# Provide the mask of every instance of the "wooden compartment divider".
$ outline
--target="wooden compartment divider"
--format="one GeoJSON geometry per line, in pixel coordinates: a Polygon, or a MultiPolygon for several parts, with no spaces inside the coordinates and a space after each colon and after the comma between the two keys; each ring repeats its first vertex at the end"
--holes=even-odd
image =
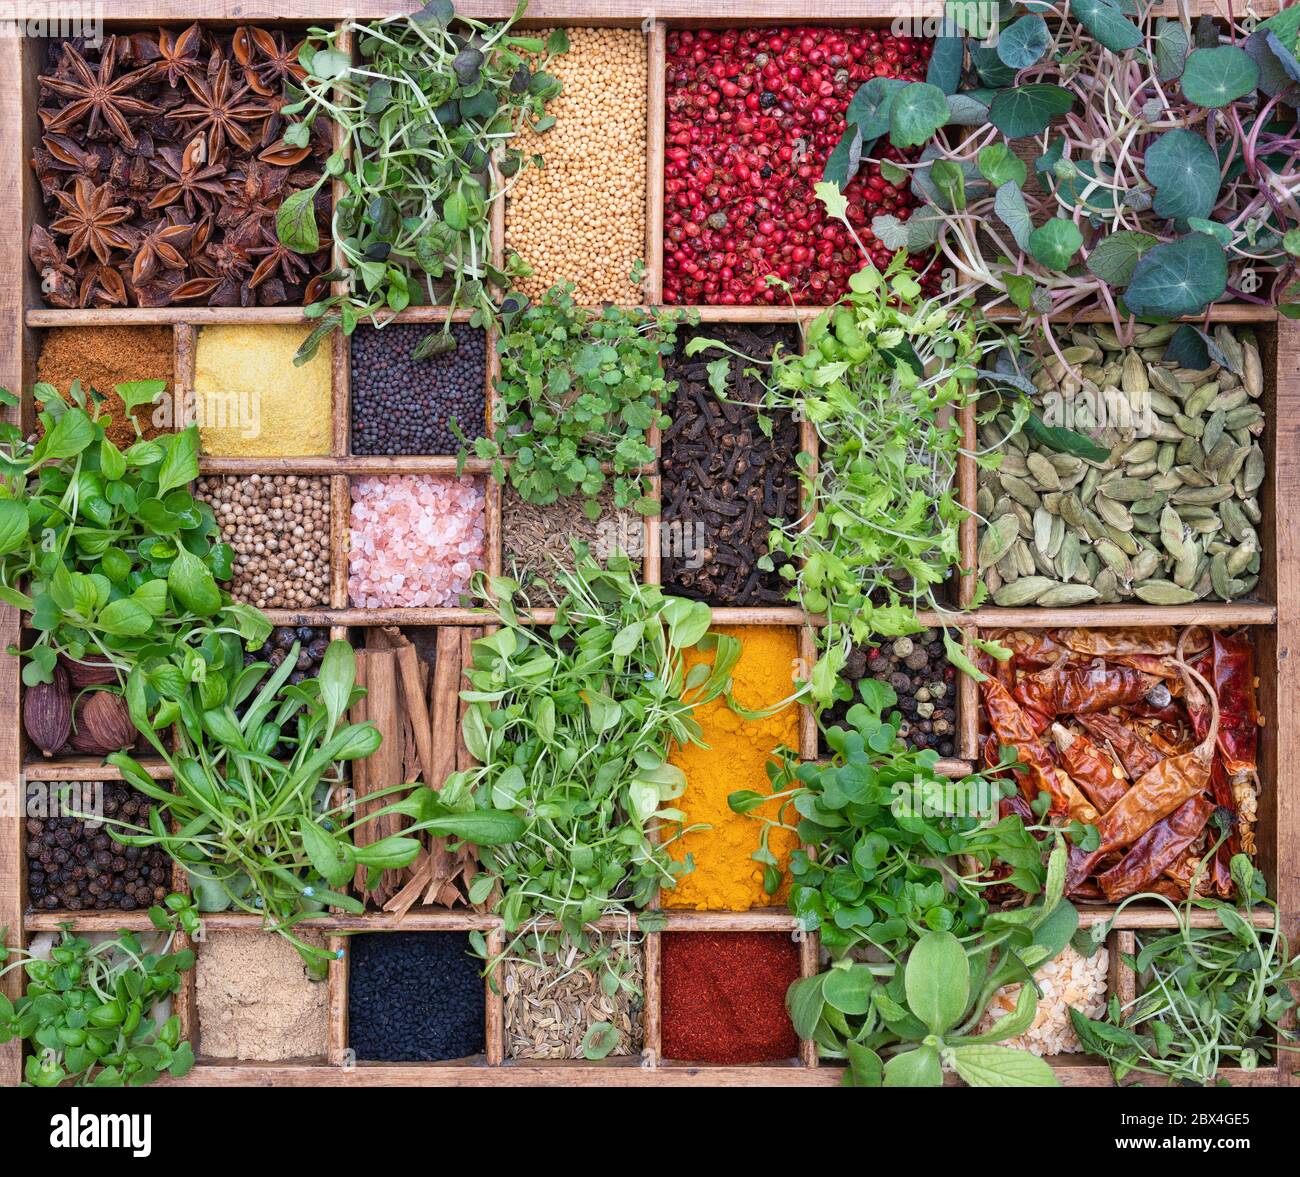
{"type": "MultiPolygon", "coordinates": [[[[1300,518],[1293,509],[1300,489],[1300,329],[1268,308],[1231,304],[1212,308],[1208,321],[1256,325],[1272,385],[1268,399],[1265,560],[1259,601],[1159,608],[1140,604],[1055,610],[983,608],[920,618],[960,631],[968,654],[980,629],[1010,627],[1220,624],[1256,627],[1262,713],[1267,717],[1259,833],[1260,859],[1293,940],[1300,911],[1300,732],[1286,709],[1300,694],[1300,518]]],[[[747,1067],[697,1066],[661,1059],[660,931],[645,933],[644,1057],[596,1064],[508,1062],[502,996],[486,978],[485,1056],[446,1064],[367,1064],[349,1054],[347,1021],[350,935],[361,931],[482,932],[492,954],[507,943],[500,919],[481,910],[416,906],[402,920],[382,910],[355,917],[334,910],[316,924],[340,958],[328,966],[328,1055],[321,1063],[200,1063],[181,1084],[302,1086],[571,1084],[580,1086],[835,1085],[841,1069],[817,1063],[815,1048],[805,1042],[797,1062],[747,1067]]],[[[175,332],[175,394],[179,404],[192,389],[198,329],[217,324],[304,324],[300,309],[190,307],[66,310],[45,307],[26,255],[27,232],[42,210],[29,162],[36,131],[34,111],[40,42],[3,37],[0,42],[0,161],[17,180],[0,193],[0,256],[10,280],[0,288],[0,386],[31,388],[41,332],[73,325],[170,324],[175,332]]],[[[368,474],[453,473],[454,456],[369,457],[351,454],[349,346],[339,332],[330,341],[333,377],[330,454],[284,458],[201,458],[204,474],[301,473],[330,478],[332,572],[328,605],[315,609],[269,611],[276,624],[328,625],[334,636],[381,625],[439,626],[436,680],[442,693],[453,692],[484,618],[472,608],[359,610],[347,598],[347,553],[352,477],[368,474]]],[[[941,0],[827,0],[811,15],[789,0],[745,0],[705,14],[694,0],[609,0],[594,14],[589,0],[532,0],[525,23],[642,27],[648,39],[645,302],[662,299],[666,45],[669,26],[800,22],[883,25],[900,15],[939,16],[941,0]]],[[[85,757],[24,763],[17,661],[0,659],[0,709],[13,718],[0,732],[0,791],[18,801],[0,820],[0,921],[13,945],[66,923],[83,932],[149,928],[145,913],[26,911],[21,796],[25,780],[117,779],[120,774],[85,757]]],[[[664,911],[661,925],[667,932],[746,931],[799,935],[784,907],[737,912],[664,911]]],[[[719,625],[798,625],[800,658],[811,665],[819,619],[791,607],[716,608],[719,625]]],[[[201,20],[301,25],[298,9],[280,0],[207,0],[201,20]]],[[[1133,975],[1119,966],[1118,952],[1131,950],[1135,929],[1168,927],[1164,910],[1130,907],[1109,938],[1112,989],[1124,999],[1133,993],[1133,975]]],[[[177,0],[123,0],[113,6],[111,26],[144,28],[195,19],[194,4],[177,0]]],[[[941,768],[959,776],[978,758],[978,691],[972,679],[958,676],[958,757],[941,768]]],[[[490,463],[471,458],[464,469],[485,482],[485,562],[492,575],[502,571],[501,488],[488,474],[490,463]]],[[[470,763],[458,730],[463,708],[453,702],[434,713],[433,758],[443,773],[470,763]]],[[[697,307],[701,322],[807,323],[821,307],[697,307]]],[[[319,24],[395,14],[410,7],[395,0],[319,0],[307,19],[319,24]]],[[[1066,1056],[1051,1061],[1066,1085],[1106,1086],[1110,1072],[1091,1058],[1066,1056]]],[[[954,582],[959,606],[973,600],[977,523],[970,517],[960,529],[964,575],[954,582]]],[[[1228,1072],[1234,1085],[1272,1085],[1300,1082],[1292,1055],[1254,1072],[1228,1072]]],[[[661,580],[661,534],[657,518],[644,523],[643,581],[654,585],[661,580]]],[[[229,912],[207,915],[202,935],[258,928],[260,917],[229,912]]],[[[177,1003],[183,1026],[202,1046],[190,973],[177,1003]]],[[[15,1042],[0,1046],[0,1085],[19,1082],[23,1060],[15,1042]]],[[[466,0],[459,6],[469,15],[500,18],[513,10],[513,0],[466,0]]],[[[958,489],[963,505],[974,507],[977,468],[968,454],[959,461],[958,489]]],[[[805,707],[798,728],[801,756],[818,756],[817,723],[805,707]]],[[[0,607],[0,649],[19,642],[21,621],[14,608],[0,607]]],[[[498,361],[493,334],[487,334],[487,416],[492,421],[498,361]]],[[[801,972],[811,976],[820,966],[817,937],[800,935],[801,972]]],[[[490,211],[496,263],[503,260],[505,209],[499,200],[490,211]]],[[[440,324],[446,311],[421,306],[395,316],[401,322],[440,324]]],[[[34,412],[27,398],[5,416],[31,428],[34,412]]],[[[800,446],[816,460],[816,431],[804,421],[800,446]]],[[[654,431],[651,483],[658,495],[660,437],[654,431]]],[[[974,443],[974,413],[968,410],[962,428],[968,451],[974,443]]],[[[1197,0],[1194,12],[1225,10],[1226,0],[1197,0]]],[[[1095,925],[1110,912],[1084,908],[1081,923],[1095,925]]],[[[550,622],[553,610],[531,610],[535,624],[550,622]]],[[[1254,5],[1261,17],[1277,9],[1276,0],[1254,5]]],[[[15,997],[18,977],[9,975],[2,991],[15,997]]],[[[1211,927],[1211,913],[1199,912],[1194,923],[1211,927]]],[[[614,918],[598,926],[623,929],[627,921],[614,918]]],[[[1255,912],[1255,923],[1270,923],[1268,912],[1255,912]]],[[[335,200],[347,189],[336,179],[335,200]]],[[[1088,311],[1081,322],[1105,317],[1088,311]]]]}

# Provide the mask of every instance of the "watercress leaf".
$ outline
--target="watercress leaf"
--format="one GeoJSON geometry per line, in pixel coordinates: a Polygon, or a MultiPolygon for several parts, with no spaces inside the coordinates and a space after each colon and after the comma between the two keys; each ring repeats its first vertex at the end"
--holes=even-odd
{"type": "Polygon", "coordinates": [[[1075,99],[1069,91],[1059,86],[1043,83],[1032,83],[1000,91],[989,109],[989,121],[1008,138],[1019,138],[1038,134],[1045,130],[1054,118],[1069,112],[1075,99]]]}
{"type": "Polygon", "coordinates": [[[221,608],[222,595],[211,573],[201,560],[181,546],[172,562],[167,575],[167,586],[173,596],[185,609],[202,617],[212,616],[221,608]]]}
{"type": "Polygon", "coordinates": [[[1074,221],[1061,217],[1054,217],[1032,231],[1028,240],[1029,251],[1039,263],[1050,269],[1063,270],[1068,268],[1083,243],[1082,234],[1074,221]]]}
{"type": "Polygon", "coordinates": [[[347,708],[355,681],[356,669],[355,653],[348,642],[340,639],[331,641],[322,660],[318,676],[321,698],[327,712],[327,731],[332,733],[347,708]]]}
{"type": "Polygon", "coordinates": [[[1090,272],[1112,287],[1121,288],[1131,280],[1133,272],[1140,258],[1157,243],[1157,238],[1149,234],[1134,230],[1119,230],[1102,239],[1090,252],[1085,263],[1090,272]]]}
{"type": "Polygon", "coordinates": [[[159,497],[165,496],[170,490],[186,485],[198,477],[198,427],[192,426],[173,435],[164,443],[165,451],[157,476],[159,497]]]}
{"type": "Polygon", "coordinates": [[[502,845],[517,841],[524,836],[526,828],[524,821],[513,812],[482,810],[474,812],[451,814],[435,817],[417,823],[407,830],[425,830],[437,835],[456,837],[480,846],[491,846],[502,845]]]}
{"type": "Polygon", "coordinates": [[[872,973],[866,965],[855,964],[847,967],[833,967],[825,975],[823,994],[826,1002],[846,1015],[854,1016],[864,1014],[871,1007],[872,993],[876,986],[872,973]]]}
{"type": "Polygon", "coordinates": [[[959,1076],[971,1087],[1060,1087],[1060,1081],[1045,1060],[1024,1050],[992,1045],[969,1045],[952,1047],[953,1064],[959,1076]]]}
{"type": "Polygon", "coordinates": [[[149,611],[139,603],[128,598],[121,598],[110,602],[101,610],[96,619],[97,625],[107,633],[126,636],[138,636],[148,633],[153,625],[153,619],[149,611]]]}
{"type": "Polygon", "coordinates": [[[1122,53],[1135,48],[1142,43],[1142,34],[1136,24],[1125,15],[1120,5],[1112,0],[1071,0],[1070,11],[1097,41],[1113,52],[1122,53]]]}
{"type": "Polygon", "coordinates": [[[826,974],[822,973],[811,977],[806,977],[792,983],[786,994],[786,1007],[797,1035],[804,1040],[811,1040],[820,1021],[825,1003],[824,989],[826,974]]]}
{"type": "Polygon", "coordinates": [[[1144,164],[1147,178],[1156,189],[1153,208],[1159,216],[1185,221],[1189,217],[1208,218],[1217,203],[1220,187],[1220,164],[1217,156],[1203,136],[1187,129],[1176,129],[1165,133],[1146,149],[1144,164]]]}
{"type": "Polygon", "coordinates": [[[969,999],[969,971],[965,952],[960,941],[948,931],[928,931],[919,938],[909,956],[905,972],[905,989],[909,1008],[933,1033],[941,1035],[961,1019],[969,999]]]}
{"type": "Polygon", "coordinates": [[[0,554],[6,554],[15,551],[25,543],[28,535],[28,512],[23,503],[12,499],[2,499],[0,503],[0,554]]]}
{"type": "Polygon", "coordinates": [[[1025,162],[1012,152],[1005,143],[997,142],[981,149],[978,156],[979,171],[996,190],[1007,183],[1023,185],[1027,177],[1027,170],[1025,162]]]}
{"type": "Polygon", "coordinates": [[[1033,223],[1022,191],[1019,185],[1013,181],[1008,181],[997,189],[994,202],[994,211],[1011,232],[1016,244],[1022,249],[1028,249],[1031,236],[1034,231],[1033,223]]]}
{"type": "Polygon", "coordinates": [[[285,248],[302,255],[314,254],[320,250],[320,237],[316,221],[315,204],[316,188],[298,190],[283,200],[276,214],[276,231],[278,240],[285,248]]]}
{"type": "Polygon", "coordinates": [[[949,109],[945,94],[939,87],[925,82],[914,82],[906,85],[894,95],[890,112],[889,135],[891,144],[896,147],[919,146],[927,141],[949,121],[949,109]]]}
{"type": "Polygon", "coordinates": [[[166,389],[168,383],[162,379],[121,382],[114,386],[114,390],[123,402],[125,408],[129,412],[137,408],[153,404],[166,389]]]}
{"type": "Polygon", "coordinates": [[[885,1063],[883,1071],[883,1084],[884,1088],[899,1087],[942,1087],[943,1075],[939,1054],[932,1046],[925,1045],[894,1055],[885,1063]]]}
{"type": "Polygon", "coordinates": [[[1192,233],[1175,240],[1153,246],[1138,262],[1123,297],[1128,309],[1138,317],[1165,320],[1196,315],[1224,294],[1227,284],[1227,257],[1218,242],[1206,234],[1192,233]]]}
{"type": "Polygon", "coordinates": [[[587,1030],[582,1041],[581,1050],[584,1059],[595,1061],[605,1058],[617,1047],[621,1038],[620,1032],[609,1022],[602,1021],[592,1023],[587,1030]]]}
{"type": "Polygon", "coordinates": [[[64,412],[36,446],[33,456],[37,461],[57,461],[73,457],[87,448],[95,439],[95,427],[83,409],[74,406],[64,412]]]}
{"type": "Polygon", "coordinates": [[[848,1040],[843,1044],[849,1066],[845,1082],[856,1087],[878,1088],[882,1086],[884,1073],[880,1057],[872,1050],[853,1040],[848,1040]]]}
{"type": "MultiPolygon", "coordinates": [[[[1011,69],[1018,70],[1025,69],[1039,61],[1051,45],[1051,34],[1043,17],[1035,13],[1029,13],[1017,19],[1000,32],[996,48],[1000,60],[1011,69]]],[[[1079,0],[1075,0],[1072,9],[1077,15],[1079,0]]]]}
{"type": "Polygon", "coordinates": [[[1259,82],[1259,68],[1242,47],[1232,45],[1221,45],[1211,48],[1196,48],[1187,58],[1181,79],[1182,95],[1190,102],[1205,108],[1218,108],[1226,106],[1254,90],[1259,82]]]}

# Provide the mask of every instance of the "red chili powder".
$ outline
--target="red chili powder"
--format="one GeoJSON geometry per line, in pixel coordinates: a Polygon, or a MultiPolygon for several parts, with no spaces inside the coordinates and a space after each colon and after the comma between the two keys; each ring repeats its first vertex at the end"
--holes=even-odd
{"type": "Polygon", "coordinates": [[[735,1065],[790,1059],[798,1053],[798,1040],[784,1006],[786,991],[800,973],[799,949],[788,935],[773,933],[667,933],[661,938],[662,1055],[665,1059],[735,1065]]]}

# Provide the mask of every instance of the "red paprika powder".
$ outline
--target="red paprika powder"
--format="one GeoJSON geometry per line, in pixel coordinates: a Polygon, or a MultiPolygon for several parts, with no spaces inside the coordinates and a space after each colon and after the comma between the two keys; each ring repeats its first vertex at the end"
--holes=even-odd
{"type": "Polygon", "coordinates": [[[800,975],[799,948],[786,933],[692,933],[664,933],[661,942],[662,1056],[667,1059],[726,1065],[741,1065],[789,1059],[798,1053],[798,1040],[785,1008],[786,990],[800,975]]]}

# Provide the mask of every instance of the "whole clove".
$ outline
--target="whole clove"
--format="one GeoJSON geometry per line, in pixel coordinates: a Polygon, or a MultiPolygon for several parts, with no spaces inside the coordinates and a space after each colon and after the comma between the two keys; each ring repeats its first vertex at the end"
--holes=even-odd
{"type": "Polygon", "coordinates": [[[753,367],[737,356],[727,356],[726,400],[713,392],[709,370],[723,352],[686,356],[685,345],[696,333],[717,339],[755,360],[767,361],[775,346],[797,347],[796,329],[779,325],[739,326],[709,324],[708,328],[679,332],[677,350],[665,363],[667,377],[677,382],[669,426],[662,437],[662,580],[667,591],[720,606],[778,605],[786,601],[787,587],[777,571],[758,567],[767,552],[772,521],[792,523],[799,514],[800,489],[795,462],[800,445],[799,427],[788,413],[765,414],[771,422],[770,437],[761,429],[758,410],[763,386],[753,367]]]}

